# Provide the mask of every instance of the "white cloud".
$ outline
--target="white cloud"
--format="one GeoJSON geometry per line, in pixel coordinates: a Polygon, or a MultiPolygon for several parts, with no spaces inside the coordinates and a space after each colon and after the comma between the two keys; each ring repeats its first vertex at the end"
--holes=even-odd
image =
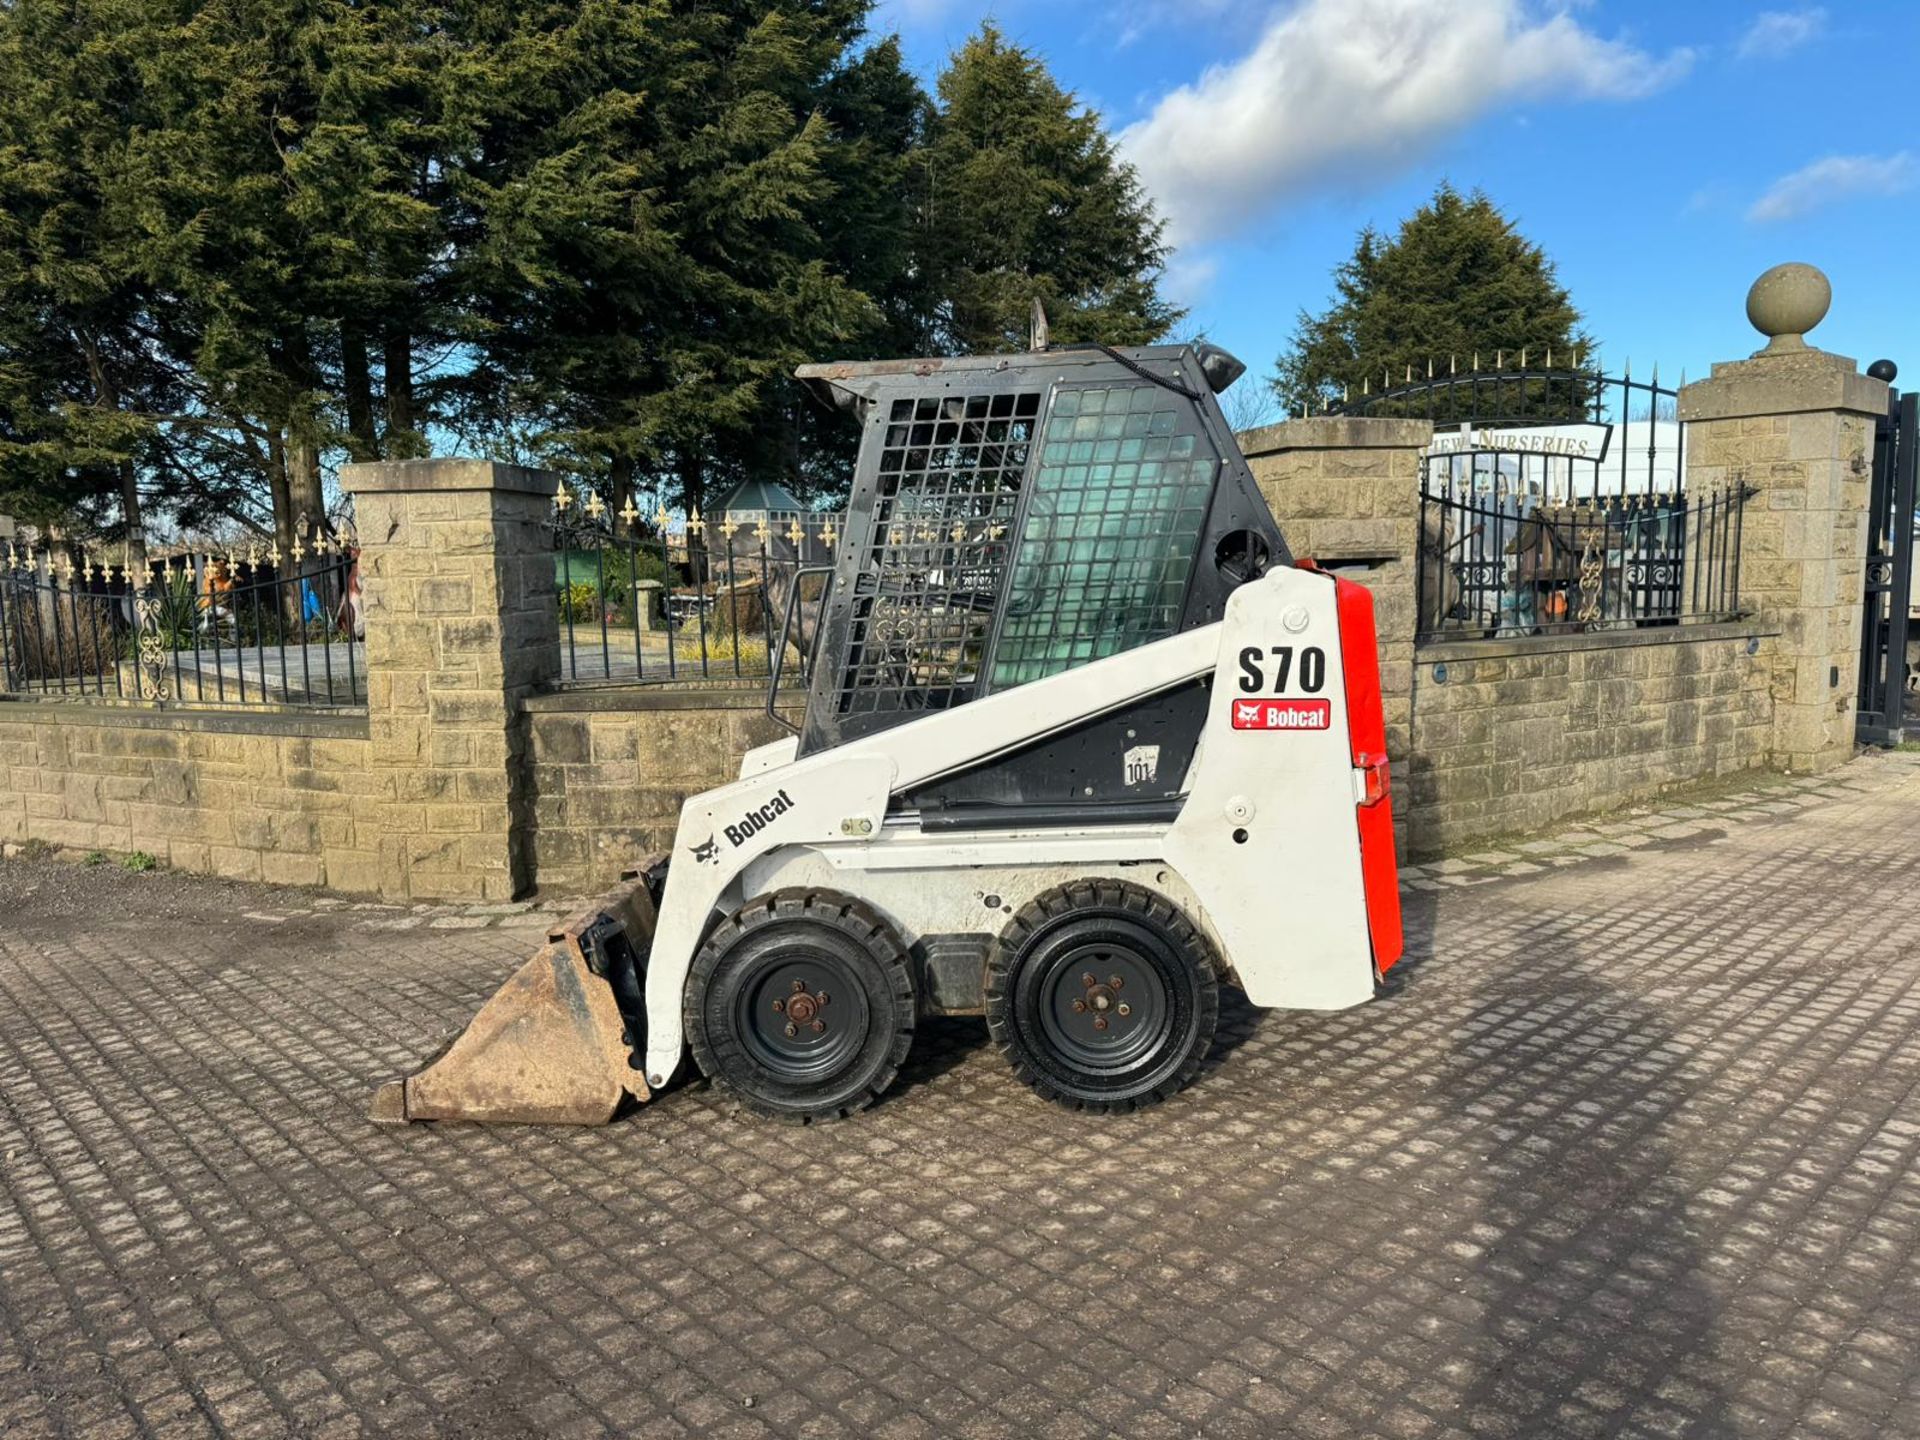
{"type": "Polygon", "coordinates": [[[1824,8],[1815,7],[1792,11],[1765,11],[1756,18],[1738,43],[1736,54],[1742,60],[1782,58],[1824,32],[1828,14],[1824,8]]]}
{"type": "Polygon", "coordinates": [[[1660,58],[1584,28],[1562,8],[1537,13],[1518,0],[1305,0],[1274,15],[1247,54],[1162,97],[1151,115],[1122,132],[1121,143],[1168,222],[1170,240],[1190,244],[1223,237],[1271,210],[1283,199],[1332,176],[1375,175],[1401,167],[1445,137],[1500,105],[1531,97],[1632,99],[1678,79],[1691,64],[1692,52],[1680,49],[1660,58]]]}
{"type": "Polygon", "coordinates": [[[1887,155],[1827,156],[1776,180],[1746,212],[1750,221],[1769,222],[1789,220],[1844,199],[1865,195],[1893,195],[1913,188],[1920,179],[1920,165],[1911,151],[1903,151],[1887,155]]]}
{"type": "Polygon", "coordinates": [[[1202,304],[1208,297],[1221,269],[1219,257],[1196,251],[1183,251],[1175,254],[1167,263],[1160,282],[1160,289],[1166,298],[1182,308],[1193,309],[1202,304]]]}

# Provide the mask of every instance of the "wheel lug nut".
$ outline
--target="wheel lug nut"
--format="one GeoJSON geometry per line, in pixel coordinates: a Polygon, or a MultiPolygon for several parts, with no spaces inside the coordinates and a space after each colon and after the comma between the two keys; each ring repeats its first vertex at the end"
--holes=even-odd
{"type": "Polygon", "coordinates": [[[1108,1028],[1108,1022],[1106,1017],[1097,1017],[1094,1021],[1094,1029],[1103,1031],[1108,1028]]]}
{"type": "Polygon", "coordinates": [[[817,1004],[821,1006],[828,1004],[830,998],[827,992],[821,991],[816,997],[817,1004]]]}
{"type": "Polygon", "coordinates": [[[1080,1000],[1076,1000],[1072,1002],[1072,1010],[1076,1013],[1083,1013],[1087,1008],[1085,1002],[1080,1000]]]}
{"type": "Polygon", "coordinates": [[[815,1034],[824,1033],[826,1027],[822,1021],[817,1020],[812,1023],[811,1029],[815,1034]]]}
{"type": "Polygon", "coordinates": [[[1130,1015],[1131,1011],[1129,1004],[1123,1002],[1117,1006],[1117,1010],[1118,1014],[1124,1017],[1130,1015]]]}
{"type": "Polygon", "coordinates": [[[1109,978],[1108,984],[1111,989],[1118,990],[1122,988],[1124,983],[1122,977],[1116,975],[1109,978]]]}
{"type": "Polygon", "coordinates": [[[777,1013],[784,1013],[785,1008],[785,1004],[783,1000],[777,998],[772,1001],[772,1008],[777,1013]]]}
{"type": "Polygon", "coordinates": [[[1090,973],[1083,973],[1081,978],[1083,985],[1088,988],[1094,987],[1097,983],[1096,978],[1090,973]]]}
{"type": "Polygon", "coordinates": [[[792,992],[797,994],[805,991],[805,981],[800,979],[794,979],[791,986],[792,992]]]}
{"type": "Polygon", "coordinates": [[[789,1038],[797,1037],[797,1027],[792,1024],[788,1024],[785,1028],[785,1035],[789,1038]]]}

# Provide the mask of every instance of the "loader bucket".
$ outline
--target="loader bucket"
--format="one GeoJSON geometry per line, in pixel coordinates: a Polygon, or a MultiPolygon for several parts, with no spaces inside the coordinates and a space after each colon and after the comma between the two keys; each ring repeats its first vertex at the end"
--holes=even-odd
{"type": "Polygon", "coordinates": [[[651,1098],[640,1069],[644,1045],[643,974],[657,916],[645,878],[633,878],[551,932],[547,943],[484,1004],[464,1031],[418,1073],[381,1085],[372,1100],[370,1119],[394,1125],[416,1120],[464,1120],[495,1123],[595,1125],[609,1123],[629,1094],[640,1103],[651,1098]]]}

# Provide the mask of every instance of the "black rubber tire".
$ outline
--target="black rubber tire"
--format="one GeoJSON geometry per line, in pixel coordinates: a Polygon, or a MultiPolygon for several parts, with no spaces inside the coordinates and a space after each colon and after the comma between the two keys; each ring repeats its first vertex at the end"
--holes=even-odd
{"type": "Polygon", "coordinates": [[[1125,881],[1074,881],[1041,894],[1015,914],[990,951],[985,972],[986,1019],[1017,1077],[1041,1095],[1072,1109],[1121,1114],[1155,1104],[1178,1092],[1196,1076],[1213,1041],[1218,1019],[1220,967],[1210,945],[1189,920],[1164,897],[1125,881]],[[1098,960],[1077,958],[1104,954],[1120,958],[1136,974],[1135,1009],[1150,1007],[1130,1022],[1137,1028],[1110,1040],[1076,1028],[1094,1015],[1061,1016],[1062,988],[1084,980],[1098,960]],[[1093,1051],[1111,1046],[1111,1057],[1096,1064],[1093,1051]]]}
{"type": "Polygon", "coordinates": [[[754,898],[716,926],[694,958],[684,994],[684,1028],[696,1063],[707,1077],[757,1114],[801,1123],[842,1118],[871,1104],[893,1081],[911,1046],[917,1004],[911,965],[899,937],[872,909],[848,896],[824,890],[787,889],[754,898]],[[809,1058],[810,1037],[788,1042],[752,1029],[760,997],[783,968],[833,976],[842,1001],[819,1012],[856,1028],[831,1034],[809,1058]]]}

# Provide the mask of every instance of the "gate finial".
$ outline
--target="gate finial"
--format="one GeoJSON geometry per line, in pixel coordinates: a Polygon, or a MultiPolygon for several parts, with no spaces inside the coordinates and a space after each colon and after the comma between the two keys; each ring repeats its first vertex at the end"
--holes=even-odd
{"type": "Polygon", "coordinates": [[[1746,312],[1751,325],[1769,339],[1762,353],[1780,353],[1809,349],[1804,334],[1818,325],[1827,314],[1833,297],[1830,282],[1823,272],[1809,264],[1794,262],[1771,267],[1754,282],[1746,299],[1746,312]]]}

